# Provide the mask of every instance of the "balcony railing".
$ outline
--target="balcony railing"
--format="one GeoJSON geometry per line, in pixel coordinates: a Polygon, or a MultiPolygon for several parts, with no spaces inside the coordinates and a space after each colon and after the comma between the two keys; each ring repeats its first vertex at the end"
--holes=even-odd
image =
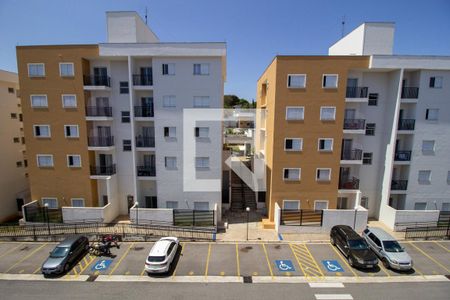
{"type": "Polygon", "coordinates": [[[83,77],[84,81],[84,85],[87,86],[105,86],[110,87],[110,77],[108,76],[90,75],[86,75],[83,77]]]}
{"type": "Polygon", "coordinates": [[[152,75],[136,74],[134,74],[133,77],[133,85],[138,86],[152,86],[153,84],[153,80],[152,75]]]}
{"type": "Polygon", "coordinates": [[[112,117],[112,107],[91,106],[89,106],[87,107],[86,108],[86,116],[91,117],[112,117]]]}
{"type": "Polygon", "coordinates": [[[140,147],[149,148],[155,147],[155,138],[153,137],[147,137],[139,136],[137,137],[136,138],[136,147],[140,147]]]}
{"type": "Polygon", "coordinates": [[[135,117],[154,117],[154,109],[153,105],[149,106],[136,106],[134,107],[134,111],[135,117]]]}
{"type": "Polygon", "coordinates": [[[408,180],[392,180],[391,183],[391,190],[407,190],[408,182],[408,180]]]}
{"type": "Polygon", "coordinates": [[[368,96],[368,87],[347,87],[346,92],[346,98],[367,98],[368,96]]]}
{"type": "Polygon", "coordinates": [[[355,190],[359,189],[359,179],[355,177],[350,177],[352,178],[345,179],[341,179],[339,182],[339,189],[344,189],[355,190]]]}
{"type": "Polygon", "coordinates": [[[137,166],[137,176],[156,176],[156,170],[155,166],[137,166]]]}
{"type": "Polygon", "coordinates": [[[411,159],[411,152],[413,151],[396,151],[395,154],[394,160],[397,161],[410,161],[411,159]]]}
{"type": "Polygon", "coordinates": [[[344,129],[347,130],[364,130],[365,128],[365,119],[344,119],[344,129]]]}
{"type": "Polygon", "coordinates": [[[353,149],[349,151],[343,151],[341,155],[341,160],[360,160],[362,159],[362,155],[363,151],[360,149],[353,149]]]}
{"type": "Polygon", "coordinates": [[[88,139],[88,146],[93,147],[109,147],[114,145],[114,136],[89,136],[88,139]]]}
{"type": "Polygon", "coordinates": [[[415,126],[415,119],[400,119],[398,123],[398,130],[414,130],[415,126]]]}
{"type": "Polygon", "coordinates": [[[90,169],[91,175],[112,175],[116,173],[116,165],[114,164],[110,164],[112,165],[105,165],[95,166],[91,166],[90,169]]]}
{"type": "Polygon", "coordinates": [[[416,99],[418,98],[419,88],[417,87],[403,87],[402,89],[401,98],[410,99],[416,99]]]}

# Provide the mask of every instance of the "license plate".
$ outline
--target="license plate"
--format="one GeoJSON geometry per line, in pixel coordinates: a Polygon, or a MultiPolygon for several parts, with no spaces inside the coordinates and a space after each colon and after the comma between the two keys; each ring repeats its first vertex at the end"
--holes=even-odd
{"type": "Polygon", "coordinates": [[[372,265],[367,265],[367,268],[372,268],[374,266],[372,265]]]}

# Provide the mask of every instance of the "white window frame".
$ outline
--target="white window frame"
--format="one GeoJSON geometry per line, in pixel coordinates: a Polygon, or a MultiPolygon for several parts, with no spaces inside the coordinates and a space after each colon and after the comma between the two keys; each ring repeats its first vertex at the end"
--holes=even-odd
{"type": "Polygon", "coordinates": [[[165,168],[169,170],[173,170],[177,169],[177,157],[175,156],[165,156],[164,159],[165,168]],[[173,165],[169,165],[168,162],[170,161],[174,161],[174,163],[173,165]]]}
{"type": "Polygon", "coordinates": [[[334,89],[338,88],[339,75],[337,74],[323,74],[322,77],[322,88],[327,89],[334,89]],[[324,85],[324,81],[325,77],[327,77],[328,76],[336,76],[336,85],[334,86],[326,86],[324,85]]]}
{"type": "Polygon", "coordinates": [[[210,157],[206,157],[207,156],[203,157],[195,157],[195,168],[198,169],[209,169],[210,167],[210,157]],[[201,164],[200,165],[197,163],[201,162],[201,164]],[[207,162],[207,164],[203,163],[206,162],[207,162]]]}
{"type": "Polygon", "coordinates": [[[163,99],[162,104],[163,108],[176,108],[176,96],[174,95],[166,95],[162,97],[164,98],[163,99]]]}
{"type": "Polygon", "coordinates": [[[27,65],[28,77],[32,77],[30,78],[37,77],[44,77],[46,76],[45,67],[45,63],[28,63],[27,65]],[[42,65],[43,67],[43,74],[41,75],[31,75],[30,72],[30,66],[32,66],[33,65],[42,65]]]}
{"type": "Polygon", "coordinates": [[[194,63],[193,66],[193,75],[198,76],[206,76],[210,75],[210,64],[208,63],[194,63]],[[200,65],[200,69],[199,67],[200,73],[196,73],[196,65],[200,65]]]}
{"type": "Polygon", "coordinates": [[[53,206],[48,205],[48,208],[52,209],[53,208],[58,208],[59,206],[58,202],[58,198],[56,197],[41,197],[41,200],[42,206],[45,206],[45,200],[54,200],[56,204],[56,207],[51,207],[53,206]]]}
{"type": "Polygon", "coordinates": [[[332,152],[334,147],[334,138],[319,138],[318,141],[318,148],[317,148],[319,152],[332,152]],[[323,140],[331,140],[331,148],[330,150],[326,149],[320,149],[320,141],[323,140]]]}
{"type": "Polygon", "coordinates": [[[430,79],[434,77],[435,78],[434,81],[434,86],[428,88],[432,88],[441,89],[443,86],[443,76],[430,76],[430,79]],[[436,79],[440,78],[439,79],[439,80],[436,79]],[[438,83],[440,84],[437,84],[438,83]]]}
{"type": "Polygon", "coordinates": [[[74,207],[85,207],[85,199],[83,198],[71,198],[71,206],[74,207]],[[82,203],[82,206],[74,206],[73,204],[74,200],[77,201],[82,201],[83,205],[82,203]]]}
{"type": "Polygon", "coordinates": [[[193,107],[196,108],[209,108],[211,104],[211,101],[210,96],[194,96],[193,99],[193,107]],[[196,105],[196,100],[200,100],[200,105],[196,105]],[[206,102],[207,100],[207,105],[205,104],[206,102]]]}
{"type": "Polygon", "coordinates": [[[306,84],[307,76],[306,74],[288,74],[287,77],[287,81],[286,83],[288,88],[293,89],[302,89],[306,88],[306,84]],[[289,85],[289,78],[295,77],[293,76],[301,77],[299,76],[303,76],[304,80],[303,82],[303,86],[295,86],[289,85]]]}
{"type": "Polygon", "coordinates": [[[75,124],[67,124],[65,125],[64,126],[64,133],[65,137],[70,139],[71,138],[79,138],[80,133],[79,130],[79,125],[75,124]],[[76,127],[77,129],[77,135],[75,136],[67,136],[67,133],[66,128],[68,127],[76,127]]]}
{"type": "Polygon", "coordinates": [[[288,210],[289,212],[289,210],[293,211],[297,210],[297,211],[301,209],[301,201],[299,200],[283,199],[282,208],[284,210],[288,210]],[[297,203],[297,209],[289,209],[285,208],[285,203],[297,203]]]}
{"type": "Polygon", "coordinates": [[[332,169],[330,168],[316,168],[316,181],[325,182],[331,181],[331,175],[332,169]],[[324,179],[320,179],[320,177],[318,177],[319,173],[319,171],[321,171],[322,170],[327,170],[329,171],[328,176],[328,178],[324,179]]]}
{"type": "Polygon", "coordinates": [[[54,166],[54,159],[53,154],[36,154],[36,159],[37,167],[42,168],[53,168],[54,166]],[[51,165],[49,165],[41,166],[39,162],[39,157],[51,157],[51,165]]]}
{"type": "Polygon", "coordinates": [[[320,111],[320,120],[325,121],[335,121],[336,119],[336,107],[334,106],[321,106],[320,111]],[[326,109],[333,109],[333,114],[332,118],[324,118],[323,115],[323,110],[326,109]]]}
{"type": "Polygon", "coordinates": [[[177,209],[178,207],[179,202],[177,201],[166,201],[166,208],[171,209],[177,209]],[[173,205],[172,207],[172,204],[170,208],[168,204],[170,204],[168,203],[175,204],[177,205],[173,205]]]}
{"type": "Polygon", "coordinates": [[[432,174],[431,170],[419,170],[418,173],[418,180],[419,184],[427,184],[431,183],[431,178],[432,174]],[[421,174],[425,173],[426,171],[428,174],[428,178],[424,179],[425,178],[422,178],[421,174]]]}
{"type": "Polygon", "coordinates": [[[81,155],[77,154],[68,154],[67,156],[66,154],[67,167],[72,168],[81,168],[82,166],[82,162],[81,155]],[[79,157],[79,161],[81,163],[77,166],[78,165],[70,165],[69,161],[69,157],[72,157],[70,156],[75,157],[73,156],[77,156],[79,157]]]}
{"type": "Polygon", "coordinates": [[[329,205],[329,200],[315,200],[314,203],[314,210],[316,211],[319,209],[316,209],[316,204],[319,203],[326,203],[326,208],[320,210],[323,210],[328,209],[329,205]]]}
{"type": "Polygon", "coordinates": [[[61,95],[62,107],[65,108],[76,108],[77,106],[77,98],[76,94],[63,94],[61,95]],[[69,106],[65,104],[65,99],[63,98],[68,97],[69,97],[69,96],[74,98],[75,105],[74,106],[72,105],[69,106]]]}
{"type": "Polygon", "coordinates": [[[176,73],[175,67],[175,63],[162,63],[162,76],[174,76],[176,73]],[[167,65],[168,66],[167,69],[167,74],[164,74],[163,71],[163,67],[164,69],[163,65],[167,65]]]}
{"type": "Polygon", "coordinates": [[[165,138],[176,138],[176,127],[174,126],[164,126],[164,128],[168,128],[168,136],[165,136],[165,129],[163,129],[164,131],[163,133],[165,138]]]}
{"type": "Polygon", "coordinates": [[[303,151],[303,138],[296,138],[288,137],[284,139],[284,150],[287,151],[294,152],[298,152],[303,151]],[[298,149],[287,149],[286,146],[286,141],[289,140],[299,140],[300,142],[300,149],[296,150],[298,149]]]}
{"type": "Polygon", "coordinates": [[[74,63],[70,62],[60,62],[59,65],[59,69],[60,77],[73,77],[75,76],[74,67],[74,63]],[[63,65],[71,65],[72,67],[72,74],[68,75],[63,75],[62,72],[61,66],[63,65]]]}
{"type": "Polygon", "coordinates": [[[199,126],[199,127],[195,127],[195,132],[197,129],[198,128],[198,131],[199,135],[195,137],[198,138],[209,138],[209,127],[205,126],[199,126]],[[205,134],[206,131],[206,136],[205,134]],[[203,135],[202,133],[203,131],[203,135]]]}
{"type": "Polygon", "coordinates": [[[283,168],[282,176],[282,180],[287,181],[300,181],[301,179],[301,168],[283,168]],[[286,170],[294,170],[292,169],[299,170],[299,177],[297,178],[286,178],[284,177],[285,171],[286,170]]]}
{"type": "Polygon", "coordinates": [[[30,96],[30,104],[32,108],[48,108],[48,98],[46,94],[33,94],[31,95],[30,96]],[[45,106],[43,105],[33,105],[33,97],[44,97],[45,99],[46,104],[45,106]]]}
{"type": "Polygon", "coordinates": [[[414,210],[416,210],[416,204],[425,204],[425,208],[422,210],[427,210],[428,203],[426,202],[415,202],[414,205],[414,210]]]}
{"type": "Polygon", "coordinates": [[[37,125],[33,125],[33,134],[35,138],[51,138],[51,128],[49,124],[35,124],[37,125]],[[48,134],[49,132],[48,136],[43,136],[41,135],[37,136],[36,134],[36,130],[35,128],[37,127],[47,127],[48,129],[48,134]]]}
{"type": "Polygon", "coordinates": [[[422,152],[429,153],[434,153],[435,151],[435,149],[436,145],[435,140],[423,140],[422,143],[422,152]],[[432,144],[432,148],[430,149],[426,149],[425,150],[424,145],[428,143],[432,144]]]}
{"type": "Polygon", "coordinates": [[[286,121],[303,121],[305,117],[305,107],[303,106],[287,106],[286,108],[286,112],[285,117],[286,121]],[[302,109],[302,115],[300,119],[294,119],[288,118],[288,113],[289,109],[302,109]]]}
{"type": "Polygon", "coordinates": [[[438,121],[439,119],[439,109],[437,108],[427,108],[426,111],[426,118],[424,118],[428,121],[438,121]],[[430,114],[430,111],[436,111],[436,118],[432,118],[434,119],[429,118],[430,114]],[[427,113],[428,110],[428,115],[427,113]]]}

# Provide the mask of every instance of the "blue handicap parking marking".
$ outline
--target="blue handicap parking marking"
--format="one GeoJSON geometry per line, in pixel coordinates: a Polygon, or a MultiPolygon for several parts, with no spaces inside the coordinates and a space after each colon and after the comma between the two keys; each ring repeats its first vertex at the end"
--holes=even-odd
{"type": "Polygon", "coordinates": [[[107,259],[104,259],[97,261],[95,265],[90,269],[93,271],[103,271],[107,269],[109,269],[108,268],[112,262],[112,260],[107,259]]]}
{"type": "Polygon", "coordinates": [[[291,260],[275,260],[275,263],[277,267],[280,272],[290,272],[295,271],[295,269],[291,260]]]}
{"type": "Polygon", "coordinates": [[[322,260],[322,264],[324,265],[326,270],[330,272],[344,272],[344,270],[336,260],[322,260]]]}

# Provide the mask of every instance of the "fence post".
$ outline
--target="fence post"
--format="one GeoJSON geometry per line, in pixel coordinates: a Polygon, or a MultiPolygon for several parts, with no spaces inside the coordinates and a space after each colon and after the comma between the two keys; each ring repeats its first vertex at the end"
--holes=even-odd
{"type": "Polygon", "coordinates": [[[33,238],[36,242],[36,237],[37,239],[35,230],[35,226],[33,223],[33,238]]]}
{"type": "Polygon", "coordinates": [[[77,224],[74,224],[74,231],[76,235],[77,233],[77,224]]]}
{"type": "Polygon", "coordinates": [[[320,225],[322,228],[323,224],[323,210],[321,210],[321,216],[320,225]]]}
{"type": "Polygon", "coordinates": [[[193,226],[197,225],[194,223],[196,222],[195,219],[195,215],[196,211],[194,209],[193,211],[193,215],[192,213],[193,217],[193,224],[192,222],[193,226]]]}
{"type": "Polygon", "coordinates": [[[302,225],[303,211],[304,210],[300,209],[300,227],[302,225]]]}

